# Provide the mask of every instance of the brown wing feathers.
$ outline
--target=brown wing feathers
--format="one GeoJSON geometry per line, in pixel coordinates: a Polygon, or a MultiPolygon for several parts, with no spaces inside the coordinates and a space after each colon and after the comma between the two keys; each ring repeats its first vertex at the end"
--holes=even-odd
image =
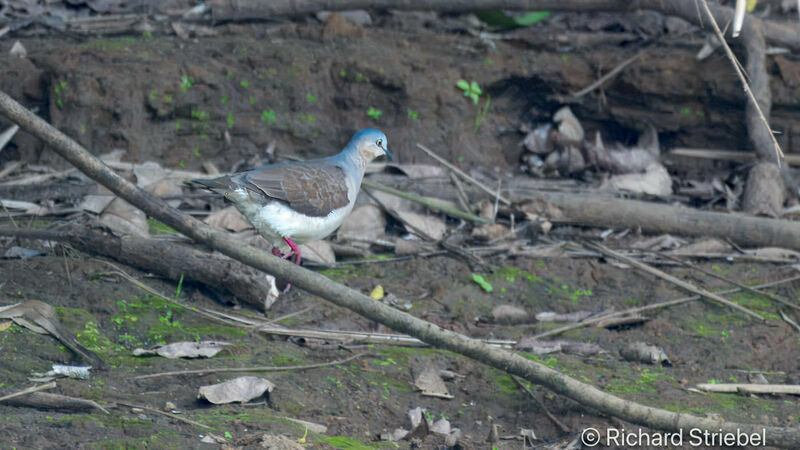
{"type": "Polygon", "coordinates": [[[309,216],[322,217],[339,208],[346,206],[349,202],[343,168],[330,164],[306,164],[300,165],[268,167],[250,172],[244,176],[245,186],[249,190],[254,187],[269,197],[287,202],[291,208],[298,212],[309,216]]]}

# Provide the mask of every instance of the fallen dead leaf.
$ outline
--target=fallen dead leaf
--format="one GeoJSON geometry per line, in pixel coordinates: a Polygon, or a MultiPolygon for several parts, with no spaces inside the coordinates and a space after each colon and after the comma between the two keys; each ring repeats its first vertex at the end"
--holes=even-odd
{"type": "Polygon", "coordinates": [[[111,229],[122,234],[129,234],[144,237],[149,237],[149,226],[145,213],[120,198],[115,198],[100,216],[100,220],[111,229]]]}
{"type": "MultiPolygon", "coordinates": [[[[436,241],[440,241],[445,235],[447,230],[445,222],[441,219],[437,217],[429,215],[425,215],[406,210],[404,211],[396,211],[396,214],[405,222],[415,229],[413,231],[419,230],[427,236],[436,241]]],[[[413,230],[407,230],[410,232],[413,230]]]]}
{"type": "Polygon", "coordinates": [[[422,395],[446,399],[450,399],[454,398],[449,392],[445,384],[440,375],[440,370],[430,364],[425,366],[421,372],[415,377],[414,383],[416,388],[420,390],[422,395]]]}
{"type": "Polygon", "coordinates": [[[236,402],[245,403],[251,400],[270,393],[274,388],[274,384],[264,378],[252,376],[243,376],[222,383],[200,387],[198,393],[198,398],[203,398],[214,404],[224,404],[236,402]]]}
{"type": "Polygon", "coordinates": [[[299,245],[299,248],[303,256],[303,259],[317,263],[326,266],[331,267],[336,264],[336,256],[329,242],[322,240],[318,240],[299,245]]]}
{"type": "Polygon", "coordinates": [[[138,348],[132,351],[134,356],[143,356],[158,355],[169,359],[188,358],[198,358],[200,357],[209,358],[214,356],[230,344],[222,341],[200,341],[198,342],[188,341],[178,342],[165,345],[160,345],[150,349],[138,348]]]}
{"type": "Polygon", "coordinates": [[[241,213],[237,210],[235,206],[230,206],[223,209],[216,211],[205,218],[204,222],[209,225],[219,228],[235,232],[239,232],[253,227],[241,213]]]}
{"type": "Polygon", "coordinates": [[[365,204],[356,207],[345,219],[338,231],[337,235],[340,240],[349,240],[358,239],[375,240],[384,236],[385,230],[387,223],[383,210],[375,204],[365,204]]]}
{"type": "Polygon", "coordinates": [[[632,342],[622,347],[619,351],[620,355],[627,361],[641,362],[649,364],[660,364],[668,366],[672,364],[663,349],[657,346],[647,344],[643,342],[632,342]]]}
{"type": "Polygon", "coordinates": [[[653,163],[648,166],[644,173],[636,174],[629,174],[617,175],[610,178],[609,183],[615,189],[661,196],[672,195],[672,180],[664,166],[659,163],[653,163]]]}

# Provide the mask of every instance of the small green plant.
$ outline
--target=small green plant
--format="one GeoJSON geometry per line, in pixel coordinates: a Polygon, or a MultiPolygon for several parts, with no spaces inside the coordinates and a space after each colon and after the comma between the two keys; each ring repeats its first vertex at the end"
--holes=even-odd
{"type": "Polygon", "coordinates": [[[457,87],[463,91],[465,96],[471,98],[476,106],[479,102],[480,98],[482,94],[482,91],[476,81],[468,82],[462,79],[456,83],[457,87]]]}
{"type": "Polygon", "coordinates": [[[478,274],[473,274],[472,276],[472,280],[476,283],[483,289],[487,292],[490,293],[493,291],[493,287],[482,275],[478,274]]]}
{"type": "Polygon", "coordinates": [[[309,115],[302,115],[298,118],[301,118],[299,119],[310,124],[314,123],[316,119],[314,115],[309,115]]]}
{"type": "Polygon", "coordinates": [[[222,105],[225,105],[228,101],[228,96],[224,94],[223,94],[220,101],[222,105]]]}
{"type": "Polygon", "coordinates": [[[249,99],[249,103],[252,105],[254,105],[256,101],[254,97],[250,97],[249,99]]]}
{"type": "Polygon", "coordinates": [[[184,94],[187,93],[188,89],[192,87],[194,85],[194,81],[193,78],[190,78],[185,75],[184,74],[181,78],[181,90],[184,94]]]}
{"type": "Polygon", "coordinates": [[[477,132],[479,128],[486,116],[488,112],[490,105],[491,100],[491,96],[487,95],[487,98],[483,108],[479,110],[475,120],[474,131],[477,132]]]}
{"type": "Polygon", "coordinates": [[[152,37],[152,32],[149,30],[144,30],[142,33],[143,38],[147,40],[151,39],[152,37]]]}
{"type": "Polygon", "coordinates": [[[317,98],[311,93],[307,93],[306,96],[307,101],[313,103],[317,101],[317,98]]]}
{"type": "Polygon", "coordinates": [[[156,100],[157,100],[158,96],[158,93],[156,91],[152,91],[150,95],[151,99],[156,100]]]}
{"type": "Polygon", "coordinates": [[[171,103],[173,99],[172,95],[168,94],[164,96],[164,102],[169,103],[171,103]]]}
{"type": "Polygon", "coordinates": [[[245,80],[241,80],[243,81],[240,81],[240,86],[244,88],[248,88],[249,86],[249,82],[245,80]]]}
{"type": "Polygon", "coordinates": [[[227,116],[226,121],[228,129],[233,129],[234,125],[234,116],[232,112],[229,112],[227,116]]]}
{"type": "Polygon", "coordinates": [[[201,153],[199,147],[195,147],[193,150],[193,155],[199,158],[201,157],[201,153]]]}
{"type": "Polygon", "coordinates": [[[274,110],[270,109],[271,110],[266,110],[262,111],[261,120],[271,125],[275,123],[276,119],[276,114],[274,110]]]}
{"type": "Polygon", "coordinates": [[[230,80],[234,78],[234,73],[230,71],[228,73],[227,71],[226,78],[228,80],[230,80]]]}
{"type": "Polygon", "coordinates": [[[174,300],[179,300],[179,298],[182,288],[182,284],[184,280],[184,276],[183,273],[181,273],[176,291],[176,293],[174,297],[174,300]]]}
{"type": "Polygon", "coordinates": [[[192,109],[191,114],[192,119],[194,119],[202,121],[207,120],[209,117],[207,112],[203,110],[198,110],[192,109]]]}
{"type": "Polygon", "coordinates": [[[61,96],[61,94],[67,86],[67,82],[65,81],[59,81],[54,88],[54,91],[56,95],[56,103],[59,109],[63,109],[63,102],[61,96]]]}
{"type": "Polygon", "coordinates": [[[419,115],[419,113],[418,111],[414,111],[409,108],[408,110],[407,108],[407,113],[408,117],[414,120],[417,120],[419,115]]]}
{"type": "Polygon", "coordinates": [[[370,107],[367,113],[367,115],[377,121],[383,113],[382,111],[373,107],[370,107]]]}

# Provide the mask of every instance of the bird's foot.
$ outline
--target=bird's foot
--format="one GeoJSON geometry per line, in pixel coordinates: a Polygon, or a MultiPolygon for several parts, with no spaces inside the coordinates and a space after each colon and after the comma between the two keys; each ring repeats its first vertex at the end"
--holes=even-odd
{"type": "Polygon", "coordinates": [[[291,250],[285,257],[286,259],[290,256],[294,256],[293,262],[298,265],[301,265],[302,259],[301,252],[298,246],[290,239],[283,237],[284,241],[290,246],[291,250]]]}

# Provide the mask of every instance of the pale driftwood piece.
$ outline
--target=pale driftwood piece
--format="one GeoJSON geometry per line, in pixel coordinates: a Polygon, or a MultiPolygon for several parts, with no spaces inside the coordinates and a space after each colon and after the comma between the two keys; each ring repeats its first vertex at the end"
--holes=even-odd
{"type": "MultiPolygon", "coordinates": [[[[726,150],[711,149],[689,148],[679,147],[671,150],[666,156],[675,156],[700,159],[741,162],[751,162],[756,160],[756,155],[751,152],[726,150]]],[[[796,166],[800,165],[800,155],[791,153],[785,155],[784,161],[790,165],[796,166]]]]}
{"type": "Polygon", "coordinates": [[[109,168],[79,144],[0,91],[0,112],[26,131],[39,138],[57,153],[90,177],[151,216],[192,238],[256,268],[286,279],[294,285],[326,300],[398,331],[407,333],[431,345],[463,355],[534,383],[542,385],[583,405],[636,424],[667,431],[677,431],[693,428],[730,433],[761,433],[771,445],[782,447],[800,447],[800,427],[783,427],[750,423],[738,423],[674,412],[639,404],[613,395],[522,356],[440,327],[376,301],[364,294],[251,246],[244,245],[229,233],[214,229],[171,207],[162,200],[142,190],[109,168]]]}
{"type": "Polygon", "coordinates": [[[709,299],[738,310],[763,322],[765,318],[750,310],[742,306],[732,302],[716,294],[688,283],[660,270],[614,251],[602,245],[588,242],[584,245],[586,245],[602,253],[607,256],[617,259],[638,269],[662,279],[694,294],[699,295],[703,298],[709,299]]]}
{"type": "Polygon", "coordinates": [[[17,392],[0,397],[0,402],[2,402],[19,397],[25,395],[37,392],[42,390],[51,389],[56,387],[56,382],[50,382],[48,383],[31,387],[17,392]]]}
{"type": "Polygon", "coordinates": [[[569,223],[587,226],[607,228],[626,228],[639,227],[645,232],[728,238],[741,246],[762,247],[779,247],[800,250],[800,223],[786,220],[764,218],[732,213],[722,213],[692,210],[688,208],[635,200],[609,199],[586,194],[576,195],[572,194],[539,192],[530,196],[552,203],[563,212],[563,217],[549,219],[554,223],[569,223]]]}
{"type": "Polygon", "coordinates": [[[242,301],[258,309],[263,309],[265,299],[270,287],[264,274],[229,258],[194,249],[187,246],[165,241],[131,236],[117,236],[95,229],[75,225],[58,231],[30,230],[7,228],[0,228],[0,235],[49,240],[66,243],[80,251],[110,258],[127,265],[135,267],[171,280],[177,281],[183,276],[186,281],[195,281],[231,293],[242,301]]]}
{"type": "Polygon", "coordinates": [[[40,392],[36,392],[24,396],[20,398],[16,398],[5,401],[8,405],[29,407],[45,409],[55,409],[73,411],[88,411],[96,409],[101,411],[107,414],[111,414],[105,407],[113,407],[113,404],[103,406],[92,400],[56,394],[40,392]]]}
{"type": "MultiPolygon", "coordinates": [[[[298,337],[339,341],[378,344],[387,344],[401,346],[428,346],[425,342],[411,336],[398,334],[356,332],[350,331],[324,330],[313,330],[291,329],[272,324],[267,324],[256,327],[256,331],[270,335],[275,335],[291,337],[298,337]]],[[[482,341],[489,345],[502,348],[513,348],[518,342],[513,340],[487,339],[482,341]]]]}
{"type": "Polygon", "coordinates": [[[185,375],[203,375],[215,373],[263,372],[286,371],[301,371],[341,364],[360,358],[369,354],[368,352],[364,352],[339,360],[323,363],[288,366],[267,366],[245,367],[212,368],[204,369],[174,371],[157,373],[133,377],[137,380],[157,378],[161,377],[185,375]]]}
{"type": "Polygon", "coordinates": [[[700,390],[708,392],[725,393],[758,394],[781,394],[800,395],[800,385],[761,384],[731,383],[723,383],[715,384],[706,383],[695,386],[700,390]]]}

